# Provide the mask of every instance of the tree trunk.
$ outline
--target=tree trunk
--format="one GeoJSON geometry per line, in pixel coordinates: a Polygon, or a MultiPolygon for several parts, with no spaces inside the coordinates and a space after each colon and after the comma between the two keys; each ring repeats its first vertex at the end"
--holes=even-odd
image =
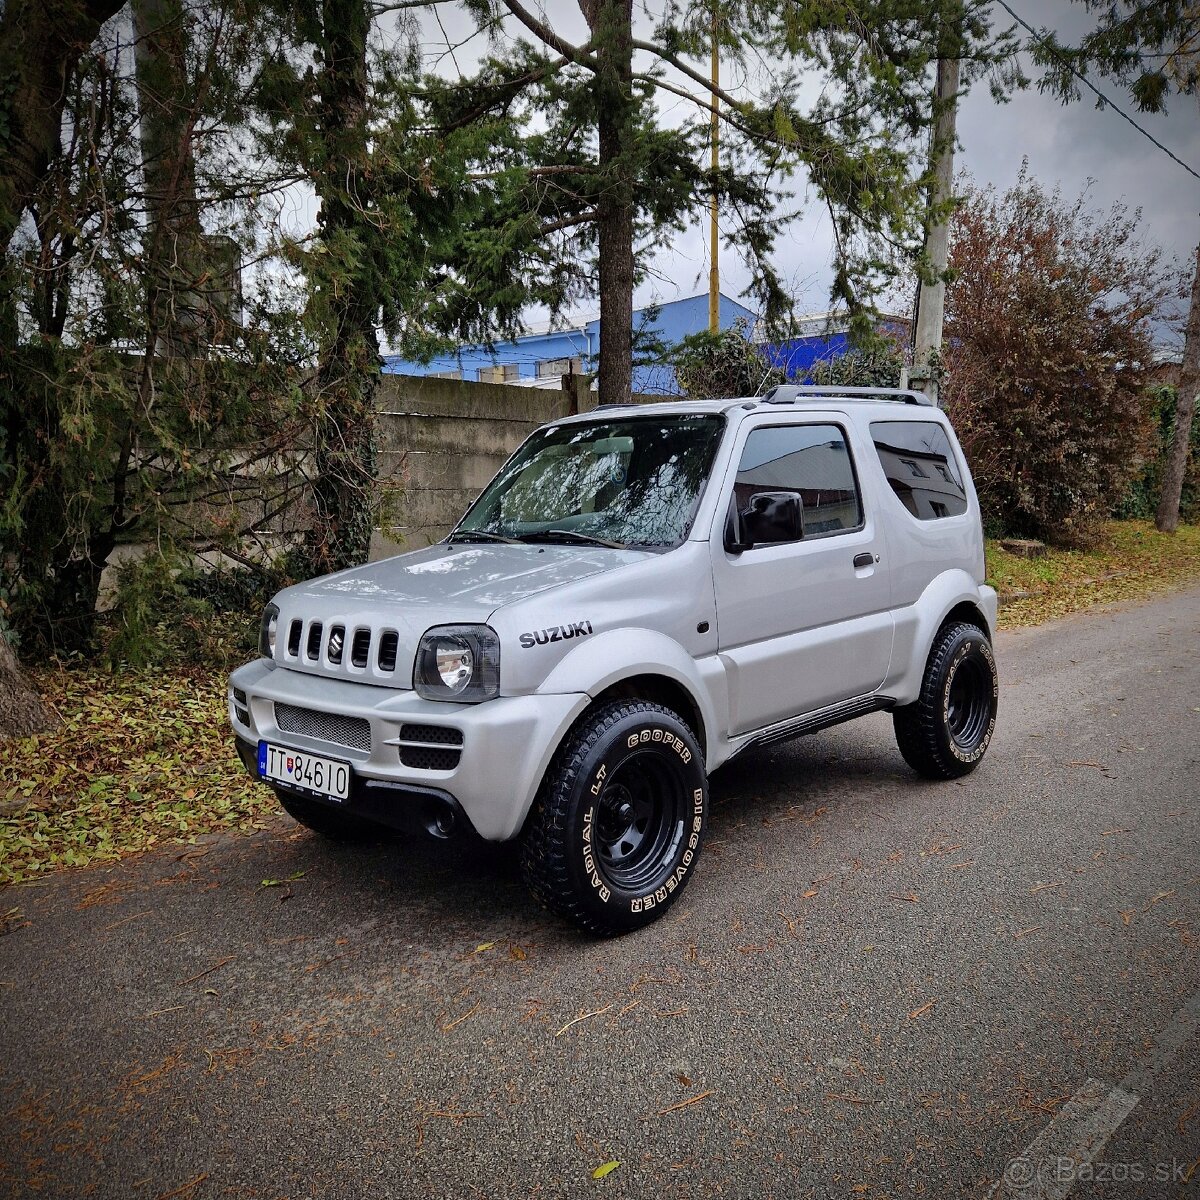
{"type": "Polygon", "coordinates": [[[45,704],[23,675],[11,647],[0,633],[0,739],[32,735],[55,728],[60,724],[59,719],[45,704]]]}
{"type": "Polygon", "coordinates": [[[203,249],[196,180],[187,62],[189,34],[185,7],[181,0],[133,0],[132,8],[136,38],[134,50],[140,119],[140,137],[147,217],[143,253],[148,339],[146,352],[161,356],[194,355],[205,339],[206,305],[197,290],[203,249]]]}
{"type": "MultiPolygon", "coordinates": [[[[69,75],[83,52],[96,37],[102,24],[122,7],[122,0],[10,0],[0,8],[0,129],[5,130],[0,146],[0,256],[6,251],[22,215],[38,191],[51,159],[59,152],[61,125],[69,75]]],[[[10,280],[0,278],[0,345],[15,345],[17,330],[10,280]]]]}
{"type": "Polygon", "coordinates": [[[1173,534],[1178,527],[1182,489],[1188,461],[1191,432],[1200,384],[1200,245],[1198,245],[1184,344],[1183,358],[1178,386],[1173,440],[1164,472],[1161,494],[1155,520],[1157,530],[1173,534]]]}
{"type": "Polygon", "coordinates": [[[597,0],[583,7],[597,45],[600,64],[594,85],[597,104],[599,164],[604,187],[597,214],[599,273],[600,333],[598,395],[600,404],[628,403],[632,388],[634,249],[633,190],[628,168],[627,141],[632,125],[632,0],[597,0]]]}
{"type": "Polygon", "coordinates": [[[372,16],[364,0],[323,0],[321,9],[324,61],[319,80],[323,162],[314,182],[320,201],[320,235],[328,250],[320,258],[314,290],[323,295],[325,325],[318,369],[317,417],[314,430],[314,522],[308,538],[309,568],[323,572],[363,563],[369,555],[374,506],[374,397],[380,365],[377,328],[380,311],[376,243],[381,234],[372,220],[368,108],[367,46],[372,16]]]}

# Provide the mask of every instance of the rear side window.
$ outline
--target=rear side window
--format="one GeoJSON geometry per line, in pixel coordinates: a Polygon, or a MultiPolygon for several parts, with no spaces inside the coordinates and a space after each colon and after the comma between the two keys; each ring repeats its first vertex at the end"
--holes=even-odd
{"type": "Polygon", "coordinates": [[[850,453],[842,430],[835,425],[798,425],[758,428],[751,432],[744,448],[734,488],[735,500],[739,510],[743,512],[756,492],[792,492],[799,496],[803,504],[805,537],[853,530],[862,524],[861,507],[850,453]]]}
{"type": "Polygon", "coordinates": [[[963,514],[967,508],[966,490],[948,437],[941,424],[925,421],[872,422],[871,429],[876,451],[891,486],[906,509],[919,520],[933,520],[963,514]]]}

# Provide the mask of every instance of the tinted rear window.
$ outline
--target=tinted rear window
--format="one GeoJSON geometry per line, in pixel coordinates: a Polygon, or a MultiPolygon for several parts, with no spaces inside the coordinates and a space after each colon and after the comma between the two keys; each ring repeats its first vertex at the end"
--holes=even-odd
{"type": "Polygon", "coordinates": [[[875,448],[889,482],[903,505],[915,517],[921,520],[933,520],[963,514],[967,507],[966,491],[949,438],[940,423],[925,421],[872,422],[871,429],[875,448]]]}

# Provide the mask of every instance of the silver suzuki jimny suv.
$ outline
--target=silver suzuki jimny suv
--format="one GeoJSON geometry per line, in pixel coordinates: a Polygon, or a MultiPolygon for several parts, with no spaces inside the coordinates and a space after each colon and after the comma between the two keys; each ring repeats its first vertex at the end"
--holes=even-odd
{"type": "Polygon", "coordinates": [[[330,838],[359,836],[389,825],[444,837],[466,827],[488,841],[519,839],[523,874],[537,899],[586,930],[607,936],[646,925],[675,902],[696,868],[705,834],[709,773],[748,748],[807,734],[879,709],[891,711],[901,755],[922,776],[947,780],[975,769],[993,736],[999,690],[991,642],[998,602],[985,574],[980,512],[967,466],[947,417],[915,392],[777,387],[760,399],[608,407],[546,425],[521,445],[443,543],[289,587],[278,594],[262,616],[260,658],[233,673],[227,699],[240,754],[251,774],[273,787],[292,817],[330,838]]]}

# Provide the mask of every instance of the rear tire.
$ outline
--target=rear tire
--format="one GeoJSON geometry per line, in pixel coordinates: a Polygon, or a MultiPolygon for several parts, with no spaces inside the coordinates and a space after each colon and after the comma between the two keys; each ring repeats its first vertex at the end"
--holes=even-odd
{"type": "Polygon", "coordinates": [[[902,755],[909,766],[926,778],[943,779],[959,778],[974,770],[987,750],[994,732],[998,703],[998,680],[992,647],[985,632],[971,623],[951,623],[938,632],[928,659],[918,700],[893,712],[895,736],[902,755]]]}
{"type": "Polygon", "coordinates": [[[600,936],[613,936],[648,925],[674,903],[691,877],[703,841],[707,812],[708,788],[702,753],[691,729],[674,711],[646,701],[619,701],[585,715],[567,737],[547,772],[522,835],[521,865],[526,884],[541,903],[585,931],[600,936]]]}
{"type": "Polygon", "coordinates": [[[276,789],[276,795],[281,805],[296,821],[329,840],[341,842],[366,842],[383,840],[391,834],[386,827],[348,812],[343,811],[321,802],[276,789]]]}

